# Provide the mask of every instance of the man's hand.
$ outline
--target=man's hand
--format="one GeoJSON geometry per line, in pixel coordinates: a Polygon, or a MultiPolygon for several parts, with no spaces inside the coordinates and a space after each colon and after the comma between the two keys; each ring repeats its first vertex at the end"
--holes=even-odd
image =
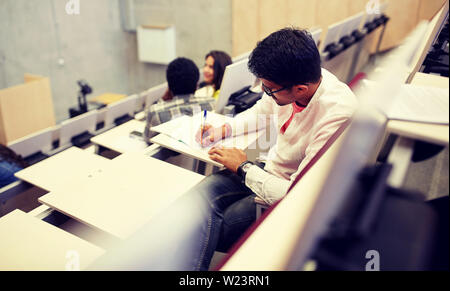
{"type": "Polygon", "coordinates": [[[218,141],[219,141],[225,138],[230,134],[227,130],[225,124],[224,126],[215,128],[211,125],[207,124],[205,126],[200,128],[197,132],[196,135],[196,139],[197,143],[201,144],[202,147],[207,147],[218,141]]]}
{"type": "Polygon", "coordinates": [[[238,168],[243,162],[247,161],[247,156],[245,152],[239,149],[235,148],[230,148],[216,147],[218,148],[213,148],[208,152],[212,160],[220,163],[224,165],[228,169],[236,174],[238,168]]]}

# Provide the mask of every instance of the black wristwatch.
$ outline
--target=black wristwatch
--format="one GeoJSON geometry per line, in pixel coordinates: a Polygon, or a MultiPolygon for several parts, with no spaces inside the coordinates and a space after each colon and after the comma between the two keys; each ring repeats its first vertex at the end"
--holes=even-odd
{"type": "Polygon", "coordinates": [[[248,171],[250,167],[254,165],[253,163],[249,161],[245,161],[238,167],[237,171],[237,175],[242,178],[243,181],[245,181],[245,178],[248,171]]]}

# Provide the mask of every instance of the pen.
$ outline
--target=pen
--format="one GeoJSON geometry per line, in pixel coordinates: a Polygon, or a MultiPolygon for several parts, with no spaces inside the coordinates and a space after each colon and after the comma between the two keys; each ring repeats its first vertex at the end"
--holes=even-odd
{"type": "Polygon", "coordinates": [[[180,138],[178,141],[188,146],[190,145],[188,144],[182,140],[180,138]]]}
{"type": "Polygon", "coordinates": [[[204,110],[203,118],[202,122],[201,135],[201,145],[203,148],[203,131],[206,124],[207,112],[207,110],[204,110]]]}

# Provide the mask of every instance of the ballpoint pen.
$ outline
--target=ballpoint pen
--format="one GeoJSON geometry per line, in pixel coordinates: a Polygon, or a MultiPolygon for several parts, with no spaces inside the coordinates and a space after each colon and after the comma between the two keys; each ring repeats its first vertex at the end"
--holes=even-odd
{"type": "Polygon", "coordinates": [[[204,110],[203,118],[202,122],[201,131],[201,145],[203,148],[203,134],[204,128],[206,124],[207,112],[207,110],[204,110]]]}

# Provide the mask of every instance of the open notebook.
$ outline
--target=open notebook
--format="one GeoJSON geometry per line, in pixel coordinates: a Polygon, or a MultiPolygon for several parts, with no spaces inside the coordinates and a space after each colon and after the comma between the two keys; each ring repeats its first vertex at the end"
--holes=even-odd
{"type": "MultiPolygon", "coordinates": [[[[175,140],[180,142],[188,146],[192,149],[204,152],[208,152],[211,147],[220,145],[226,148],[230,148],[235,147],[243,150],[247,148],[251,142],[253,142],[257,139],[258,133],[256,132],[251,133],[228,138],[224,140],[216,142],[216,143],[207,147],[203,147],[196,141],[195,137],[203,122],[203,113],[199,113],[191,117],[185,115],[172,120],[152,128],[151,130],[169,136],[175,140]]],[[[232,124],[234,118],[210,112],[208,111],[206,123],[216,127],[222,126],[226,122],[232,124]]]]}
{"type": "MultiPolygon", "coordinates": [[[[433,87],[420,86],[408,84],[403,84],[401,88],[396,96],[391,96],[394,98],[389,106],[385,106],[385,108],[381,108],[386,115],[388,119],[397,120],[401,120],[417,122],[443,124],[449,124],[449,93],[448,89],[444,89],[433,87]]],[[[376,86],[375,82],[365,80],[362,86],[376,86]]]]}

